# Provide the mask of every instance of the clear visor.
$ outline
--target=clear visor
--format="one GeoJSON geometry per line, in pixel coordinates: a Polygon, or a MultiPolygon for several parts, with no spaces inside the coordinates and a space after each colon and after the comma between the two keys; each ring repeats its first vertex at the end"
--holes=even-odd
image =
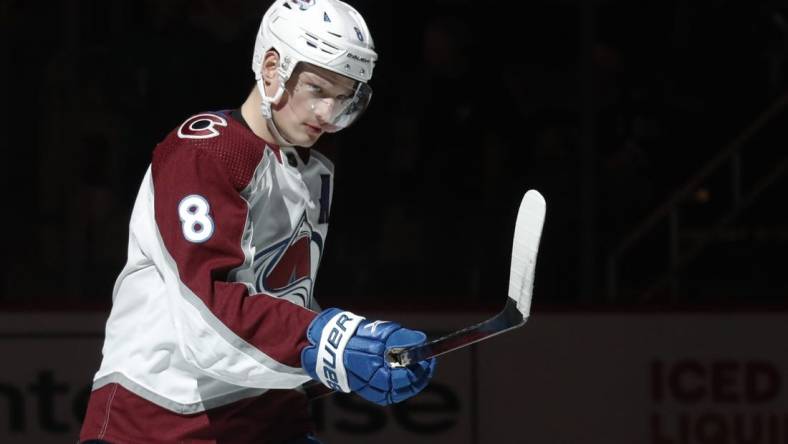
{"type": "Polygon", "coordinates": [[[316,123],[326,132],[336,132],[349,126],[359,118],[365,111],[372,97],[372,90],[370,86],[362,82],[353,81],[354,86],[342,85],[349,82],[334,82],[313,74],[307,75],[301,74],[295,80],[295,85],[292,90],[292,106],[299,108],[300,112],[314,118],[316,123]]]}

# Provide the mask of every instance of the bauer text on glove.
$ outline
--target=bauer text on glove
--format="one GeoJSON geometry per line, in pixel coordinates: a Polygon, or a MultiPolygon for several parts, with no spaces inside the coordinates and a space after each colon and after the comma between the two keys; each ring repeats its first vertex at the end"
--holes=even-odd
{"type": "Polygon", "coordinates": [[[332,389],[344,392],[355,392],[367,400],[383,405],[404,401],[420,392],[426,386],[434,371],[435,359],[426,360],[403,367],[390,367],[383,356],[392,348],[405,348],[421,344],[426,340],[426,335],[421,332],[404,328],[397,323],[386,321],[371,321],[347,311],[331,308],[320,313],[312,322],[307,330],[307,336],[310,343],[302,352],[302,365],[312,378],[320,381],[332,389]]]}

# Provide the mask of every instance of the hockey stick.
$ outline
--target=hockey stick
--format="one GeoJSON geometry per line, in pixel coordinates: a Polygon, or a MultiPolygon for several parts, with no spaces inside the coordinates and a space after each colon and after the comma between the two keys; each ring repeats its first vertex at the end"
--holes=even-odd
{"type": "Polygon", "coordinates": [[[530,313],[535,268],[538,249],[545,217],[546,205],[544,198],[536,190],[530,190],[524,195],[517,216],[513,243],[508,296],[507,301],[502,311],[494,317],[479,323],[411,348],[391,348],[386,357],[388,364],[393,367],[407,366],[412,363],[438,356],[489,338],[524,325],[530,313]]]}
{"type": "MultiPolygon", "coordinates": [[[[513,242],[508,295],[506,303],[502,311],[492,318],[417,346],[408,348],[392,348],[386,355],[387,363],[393,367],[407,366],[411,363],[439,356],[522,326],[529,318],[537,255],[546,211],[546,202],[537,190],[529,190],[522,199],[517,216],[513,242]]],[[[316,382],[304,386],[305,394],[311,399],[319,398],[333,392],[322,384],[316,382]]]]}

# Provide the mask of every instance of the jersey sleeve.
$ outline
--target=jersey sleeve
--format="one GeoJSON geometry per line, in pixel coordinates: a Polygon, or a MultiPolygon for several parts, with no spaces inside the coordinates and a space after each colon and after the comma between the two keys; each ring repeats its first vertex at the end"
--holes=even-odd
{"type": "Polygon", "coordinates": [[[252,294],[246,284],[227,280],[231,271],[243,265],[246,260],[242,245],[249,214],[248,205],[240,193],[254,169],[239,167],[250,162],[255,164],[255,158],[243,159],[244,153],[230,153],[233,171],[228,171],[228,160],[193,144],[183,143],[157,147],[152,164],[155,223],[169,263],[165,266],[177,282],[168,283],[171,310],[180,348],[187,361],[212,377],[239,385],[270,388],[286,388],[295,386],[307,380],[300,363],[300,352],[307,345],[306,328],[315,316],[314,312],[291,302],[264,294],[252,294]]]}

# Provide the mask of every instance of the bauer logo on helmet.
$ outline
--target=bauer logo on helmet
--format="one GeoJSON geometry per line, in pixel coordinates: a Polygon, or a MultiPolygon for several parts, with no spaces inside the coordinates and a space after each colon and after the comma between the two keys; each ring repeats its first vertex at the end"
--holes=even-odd
{"type": "Polygon", "coordinates": [[[361,57],[355,54],[349,52],[348,54],[347,52],[347,57],[359,62],[368,64],[371,63],[371,60],[367,58],[361,57]]]}

